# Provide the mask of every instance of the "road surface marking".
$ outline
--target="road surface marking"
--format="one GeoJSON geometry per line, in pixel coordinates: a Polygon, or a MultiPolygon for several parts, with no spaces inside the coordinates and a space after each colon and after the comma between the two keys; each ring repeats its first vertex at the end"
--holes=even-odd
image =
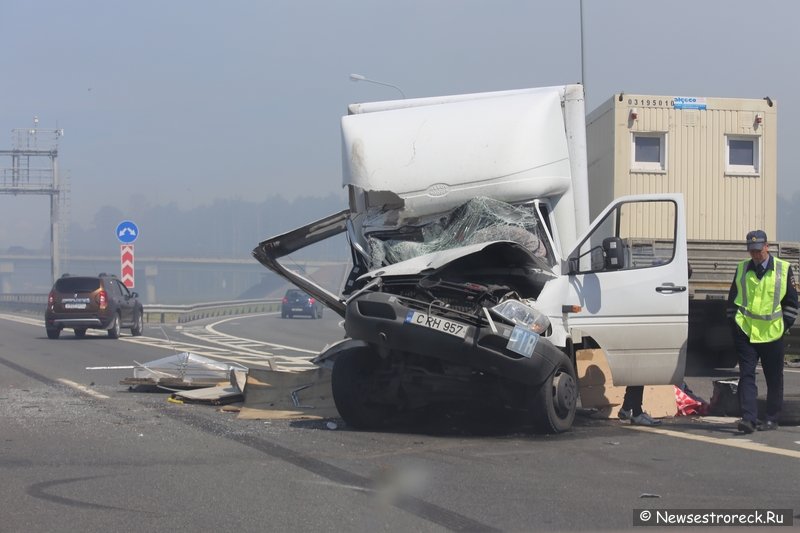
{"type": "MultiPolygon", "coordinates": [[[[194,335],[184,327],[181,334],[203,341],[212,342],[219,346],[210,346],[206,344],[198,344],[179,341],[172,341],[155,337],[142,336],[134,337],[119,337],[122,341],[169,350],[175,353],[186,351],[219,360],[236,362],[248,366],[259,365],[280,370],[299,369],[313,369],[318,367],[310,363],[308,356],[296,357],[285,355],[278,355],[271,352],[251,349],[243,350],[238,346],[216,341],[211,341],[202,335],[194,335]]],[[[229,336],[232,342],[236,337],[229,336]]]]}
{"type": "MultiPolygon", "coordinates": [[[[219,338],[225,338],[234,339],[238,342],[252,343],[259,346],[269,346],[274,348],[278,348],[302,352],[316,356],[319,352],[288,346],[261,341],[237,337],[216,331],[215,327],[222,323],[241,318],[241,316],[233,317],[226,318],[205,326],[206,330],[215,335],[219,336],[219,338]]],[[[260,316],[258,315],[247,315],[250,316],[260,316]]]]}
{"type": "Polygon", "coordinates": [[[99,399],[109,399],[110,397],[99,393],[85,386],[63,378],[59,378],[57,381],[72,388],[89,395],[99,399]]]}
{"type": "Polygon", "coordinates": [[[40,326],[44,327],[44,318],[39,319],[35,319],[23,316],[15,315],[4,314],[0,314],[0,318],[7,320],[12,321],[30,325],[40,326]]]}
{"type": "Polygon", "coordinates": [[[791,458],[800,459],[800,451],[778,448],[755,442],[748,440],[726,439],[692,434],[667,429],[641,426],[625,425],[624,428],[640,431],[655,433],[662,435],[709,443],[760,452],[786,456],[791,458]]]}

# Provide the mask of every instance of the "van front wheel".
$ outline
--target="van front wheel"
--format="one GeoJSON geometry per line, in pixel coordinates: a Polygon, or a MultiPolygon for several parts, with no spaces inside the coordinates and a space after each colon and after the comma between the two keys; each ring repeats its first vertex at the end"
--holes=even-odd
{"type": "Polygon", "coordinates": [[[344,421],[350,426],[356,429],[375,429],[384,425],[393,410],[391,406],[374,401],[378,387],[375,376],[379,365],[379,359],[365,350],[354,350],[341,353],[335,361],[331,376],[331,385],[333,397],[337,410],[344,421]]]}
{"type": "Polygon", "coordinates": [[[559,433],[567,431],[571,428],[576,412],[578,393],[577,381],[574,367],[568,357],[564,353],[559,353],[554,371],[533,394],[529,406],[536,431],[543,433],[559,433]]]}

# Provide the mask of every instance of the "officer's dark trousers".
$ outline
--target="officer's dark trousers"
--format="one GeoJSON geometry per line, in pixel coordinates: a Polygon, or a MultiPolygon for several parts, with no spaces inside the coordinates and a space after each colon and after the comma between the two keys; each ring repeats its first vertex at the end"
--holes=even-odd
{"type": "Polygon", "coordinates": [[[760,358],[767,387],[766,420],[777,422],[782,408],[783,400],[783,385],[784,345],[783,338],[767,343],[751,343],[749,339],[738,326],[734,326],[734,340],[739,360],[739,374],[738,393],[743,419],[756,423],[758,411],[757,406],[756,364],[760,358]]]}
{"type": "Polygon", "coordinates": [[[642,407],[644,387],[642,386],[628,386],[626,389],[622,405],[622,409],[633,411],[633,416],[639,416],[642,412],[642,407]]]}

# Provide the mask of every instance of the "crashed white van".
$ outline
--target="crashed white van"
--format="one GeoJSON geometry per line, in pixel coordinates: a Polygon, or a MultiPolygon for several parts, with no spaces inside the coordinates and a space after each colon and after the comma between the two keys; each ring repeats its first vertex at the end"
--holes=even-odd
{"type": "Polygon", "coordinates": [[[346,338],[325,350],[314,362],[332,366],[332,390],[338,412],[352,428],[379,428],[396,413],[448,402],[469,402],[527,413],[533,426],[544,432],[562,432],[572,427],[578,396],[574,354],[578,348],[603,348],[616,385],[679,383],[683,379],[688,308],[684,203],[680,194],[621,197],[589,224],[583,91],[578,85],[351,105],[342,120],[343,180],[349,191],[349,209],[258,244],[253,256],[343,316],[346,338]],[[281,264],[279,258],[340,232],[347,232],[354,266],[343,295],[336,295],[281,264]]]}

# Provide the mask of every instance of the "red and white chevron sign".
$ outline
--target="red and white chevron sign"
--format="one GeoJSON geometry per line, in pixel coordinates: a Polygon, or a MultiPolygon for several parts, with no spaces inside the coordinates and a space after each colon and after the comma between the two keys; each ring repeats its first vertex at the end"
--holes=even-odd
{"type": "Polygon", "coordinates": [[[130,289],[134,288],[134,246],[131,244],[124,244],[120,246],[121,268],[121,279],[124,285],[130,289]]]}

